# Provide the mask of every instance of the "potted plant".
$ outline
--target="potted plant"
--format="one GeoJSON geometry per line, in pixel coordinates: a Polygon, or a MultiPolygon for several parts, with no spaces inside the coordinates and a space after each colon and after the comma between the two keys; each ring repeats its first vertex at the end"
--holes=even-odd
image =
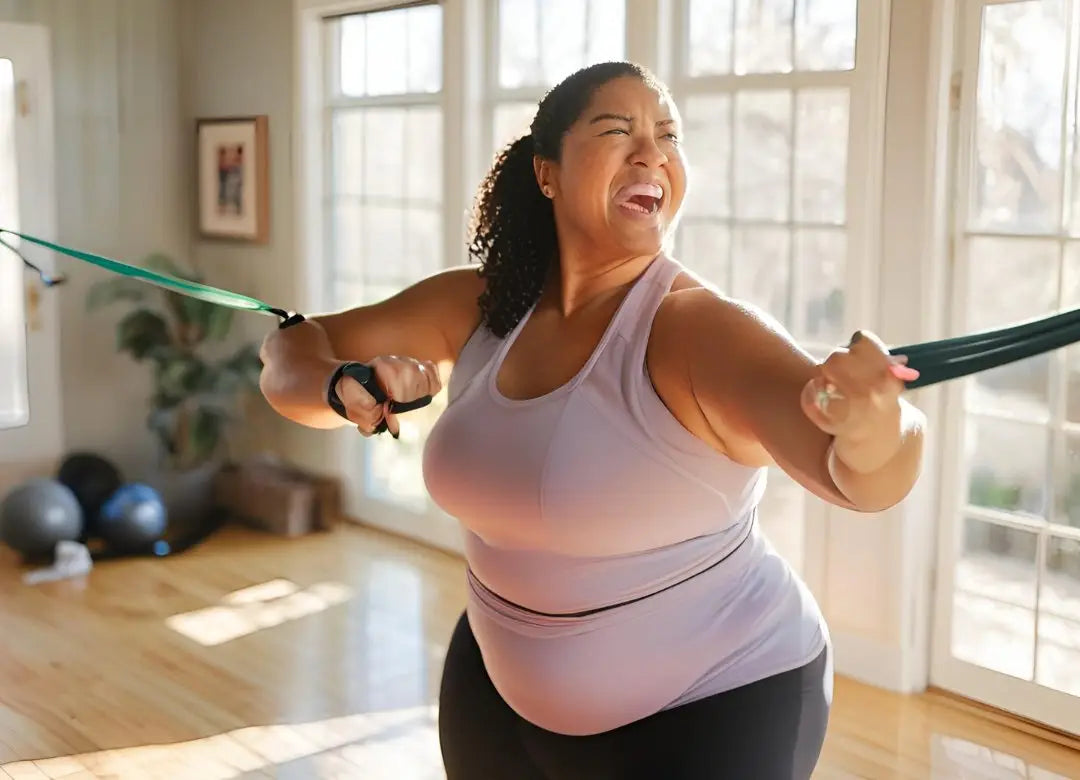
{"type": "MultiPolygon", "coordinates": [[[[158,442],[162,456],[160,473],[154,481],[172,515],[189,517],[210,509],[213,479],[226,454],[228,425],[238,419],[244,398],[257,392],[261,365],[256,344],[246,343],[230,350],[225,343],[233,322],[233,310],[125,277],[111,277],[93,284],[87,296],[87,311],[122,302],[131,308],[116,325],[116,347],[138,362],[146,363],[153,373],[154,386],[145,423],[158,442]]],[[[180,267],[171,258],[159,252],[144,259],[144,266],[182,279],[203,282],[200,274],[180,267]]]]}

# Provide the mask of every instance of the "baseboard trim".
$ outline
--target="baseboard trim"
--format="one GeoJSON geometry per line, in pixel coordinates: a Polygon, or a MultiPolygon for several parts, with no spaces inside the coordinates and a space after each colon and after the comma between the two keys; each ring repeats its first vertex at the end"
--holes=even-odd
{"type": "Polygon", "coordinates": [[[353,514],[345,513],[342,518],[348,522],[395,536],[437,551],[449,554],[463,559],[463,543],[459,532],[454,529],[425,528],[423,533],[417,532],[413,523],[405,522],[382,514],[379,521],[374,521],[367,517],[359,517],[353,514]]]}
{"type": "Polygon", "coordinates": [[[936,686],[930,686],[925,693],[926,697],[935,702],[1030,735],[1065,747],[1080,752],[1080,734],[1072,734],[985,703],[936,686]]]}

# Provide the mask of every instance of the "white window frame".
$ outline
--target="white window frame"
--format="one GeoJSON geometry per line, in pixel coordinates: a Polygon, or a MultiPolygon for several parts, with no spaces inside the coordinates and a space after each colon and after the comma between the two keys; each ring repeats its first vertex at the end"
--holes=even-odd
{"type": "MultiPolygon", "coordinates": [[[[494,152],[494,127],[496,111],[499,105],[515,102],[539,102],[550,87],[545,85],[530,84],[511,88],[501,86],[499,79],[499,26],[500,0],[482,0],[484,13],[483,50],[488,56],[484,57],[483,69],[484,81],[482,87],[484,113],[479,145],[482,160],[489,160],[488,151],[494,152]]],[[[623,0],[625,6],[624,57],[646,64],[647,59],[641,49],[641,37],[636,35],[631,14],[633,9],[654,5],[653,0],[623,0]]],[[[578,0],[585,3],[589,0],[578,0]]]]}
{"type": "MultiPolygon", "coordinates": [[[[11,57],[17,90],[21,91],[27,110],[16,117],[16,155],[21,168],[18,174],[20,225],[14,228],[30,234],[47,236],[56,234],[57,218],[55,174],[55,102],[51,36],[47,27],[37,24],[0,22],[0,57],[11,57]]],[[[5,470],[14,475],[47,471],[64,450],[63,387],[61,380],[60,303],[61,289],[45,290],[31,272],[21,274],[24,291],[33,285],[38,291],[38,309],[26,332],[26,363],[29,417],[17,427],[0,429],[0,472],[5,470]]],[[[55,254],[30,251],[27,256],[49,274],[55,271],[55,254]]],[[[19,258],[5,248],[0,247],[3,257],[0,262],[20,264],[19,258]]],[[[5,485],[5,475],[0,473],[0,495],[5,485]]]]}
{"type": "MultiPolygon", "coordinates": [[[[295,0],[295,61],[296,83],[294,129],[297,146],[294,193],[297,215],[295,255],[298,259],[297,298],[303,311],[323,311],[333,308],[331,255],[326,226],[325,209],[332,124],[326,85],[335,83],[336,76],[324,70],[333,45],[324,22],[328,17],[401,8],[415,3],[380,0],[295,0]]],[[[471,180],[482,170],[475,144],[468,143],[482,130],[480,59],[480,46],[459,46],[467,30],[482,29],[481,0],[442,1],[443,61],[440,92],[431,102],[441,106],[443,114],[443,268],[467,263],[466,222],[450,216],[464,214],[471,199],[471,180]]],[[[346,510],[374,525],[459,554],[463,552],[462,536],[456,522],[433,507],[422,514],[347,490],[346,510]]],[[[332,434],[331,459],[337,463],[354,462],[357,451],[356,433],[348,427],[332,434]]],[[[385,98],[333,98],[336,105],[369,105],[402,102],[398,96],[385,98]]]]}
{"type": "MultiPolygon", "coordinates": [[[[296,80],[294,129],[298,153],[294,181],[294,195],[298,217],[295,236],[296,255],[300,266],[298,299],[310,311],[328,308],[330,298],[326,282],[330,275],[323,215],[323,195],[327,190],[327,150],[331,126],[324,108],[329,98],[323,87],[335,77],[323,71],[331,41],[327,40],[322,22],[329,16],[385,10],[412,4],[382,0],[295,0],[296,22],[295,57],[296,80]]],[[[441,93],[432,102],[440,101],[443,112],[444,142],[444,209],[447,214],[463,214],[470,197],[463,183],[470,178],[465,172],[477,170],[476,155],[464,139],[474,137],[481,124],[473,103],[479,90],[471,55],[455,59],[458,47],[446,48],[446,42],[460,40],[466,23],[477,24],[469,8],[480,0],[463,0],[443,4],[444,62],[441,93]]],[[[459,218],[444,221],[444,266],[455,266],[466,262],[465,226],[459,218]]],[[[379,98],[339,99],[340,104],[370,105],[379,102],[379,98]]]]}
{"type": "MultiPolygon", "coordinates": [[[[878,263],[862,260],[879,256],[884,128],[884,109],[890,2],[859,2],[854,68],[846,70],[802,71],[769,73],[690,75],[688,46],[682,43],[689,38],[690,18],[688,0],[677,0],[673,3],[649,2],[641,5],[652,7],[653,19],[662,16],[674,27],[674,35],[664,34],[665,23],[658,18],[652,27],[659,31],[652,45],[654,68],[669,86],[678,105],[692,95],[722,94],[733,95],[740,90],[796,90],[807,87],[843,87],[849,89],[849,120],[845,219],[837,228],[846,234],[848,259],[845,265],[845,331],[860,327],[876,329],[882,326],[877,316],[879,292],[878,263]]],[[[838,510],[807,493],[805,506],[801,575],[821,602],[827,602],[830,520],[838,510]]],[[[798,225],[795,213],[790,213],[787,222],[777,222],[777,226],[798,225]]],[[[794,188],[795,165],[789,169],[789,186],[794,188]]],[[[728,224],[754,224],[731,216],[728,224]]]]}
{"type": "MultiPolygon", "coordinates": [[[[940,392],[942,408],[940,436],[942,440],[937,532],[936,573],[929,678],[931,684],[1070,733],[1075,733],[1080,702],[1078,697],[954,658],[951,651],[955,564],[961,551],[964,516],[991,518],[1003,526],[1036,532],[1039,538],[1036,566],[1036,589],[1043,564],[1046,529],[989,509],[967,507],[967,481],[962,438],[968,428],[964,381],[947,384],[940,392]]],[[[946,323],[950,333],[963,333],[967,328],[965,308],[970,270],[967,260],[968,233],[993,236],[992,231],[969,230],[973,173],[973,144],[968,136],[975,134],[982,8],[1015,0],[951,0],[945,4],[953,16],[956,37],[949,42],[957,52],[956,74],[953,78],[954,104],[953,131],[956,135],[949,160],[948,254],[951,276],[943,291],[952,307],[946,323]]],[[[1051,384],[1050,416],[1051,441],[1064,423],[1054,384],[1063,381],[1052,363],[1049,380],[1051,384]]],[[[1031,238],[1062,242],[1079,240],[1037,232],[1031,238]]],[[[1054,535],[1080,539],[1080,529],[1055,529],[1054,535]]],[[[1080,46],[1080,39],[1071,33],[1068,46],[1080,46]]],[[[1036,610],[1034,631],[1038,632],[1038,614],[1036,610]]],[[[1070,173],[1063,167],[1062,175],[1066,181],[1070,173]]]]}
{"type": "MultiPolygon", "coordinates": [[[[845,220],[836,228],[844,230],[848,238],[848,257],[845,290],[845,328],[875,327],[877,264],[860,260],[876,256],[880,244],[878,235],[881,188],[880,168],[883,154],[884,114],[884,56],[889,41],[883,35],[882,3],[861,1],[857,22],[855,67],[849,70],[803,71],[738,75],[726,74],[692,76],[689,72],[689,47],[675,44],[677,54],[669,65],[671,72],[666,79],[678,104],[691,95],[725,94],[733,95],[742,90],[798,90],[804,88],[845,88],[849,90],[849,124],[845,220]]],[[[687,1],[675,3],[674,23],[684,40],[689,35],[690,20],[687,1]]],[[[789,189],[794,193],[795,166],[789,166],[789,189]]],[[[777,226],[798,225],[793,211],[786,222],[776,222],[777,226]]],[[[732,215],[731,224],[757,224],[755,220],[741,220],[732,215]]]]}
{"type": "MultiPolygon", "coordinates": [[[[344,94],[340,88],[340,73],[328,67],[325,73],[325,82],[331,86],[331,95],[327,96],[323,106],[325,130],[326,150],[331,151],[334,120],[339,113],[355,109],[390,107],[433,107],[444,108],[443,89],[432,93],[410,92],[371,96],[352,96],[344,94]]],[[[331,183],[333,176],[333,154],[323,154],[323,203],[329,202],[337,194],[331,183]]],[[[328,269],[322,280],[325,289],[320,292],[321,299],[327,303],[335,300],[334,281],[343,281],[337,273],[340,269],[328,269]]],[[[324,27],[323,33],[325,58],[328,63],[338,59],[336,50],[341,42],[324,27]]],[[[444,235],[450,222],[447,211],[440,205],[440,235],[444,235]]],[[[437,2],[415,2],[402,6],[442,5],[437,2]]],[[[325,233],[331,232],[329,222],[324,215],[325,233]]],[[[447,243],[444,239],[442,256],[447,257],[447,243]]],[[[355,278],[348,281],[363,285],[363,278],[355,278]]],[[[445,158],[445,150],[440,157],[445,158]]]]}

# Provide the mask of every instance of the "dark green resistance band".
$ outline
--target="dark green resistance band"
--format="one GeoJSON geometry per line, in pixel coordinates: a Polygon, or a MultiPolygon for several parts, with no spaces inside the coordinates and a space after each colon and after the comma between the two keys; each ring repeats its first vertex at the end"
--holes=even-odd
{"type": "MultiPolygon", "coordinates": [[[[1016,362],[1080,341],[1080,308],[1045,317],[1027,320],[999,329],[891,348],[890,354],[908,356],[907,365],[919,372],[920,378],[904,383],[908,390],[940,383],[1016,362]]],[[[29,235],[0,228],[0,243],[19,255],[25,264],[38,273],[44,284],[51,286],[63,282],[63,276],[50,276],[29,261],[2,236],[6,234],[119,274],[144,281],[209,303],[280,317],[282,329],[304,321],[303,315],[289,312],[252,297],[204,284],[181,279],[88,252],[68,247],[29,235]]],[[[369,372],[362,384],[381,404],[387,399],[369,372]]],[[[428,397],[404,404],[391,404],[391,412],[401,412],[426,406],[432,400],[428,397]]]]}
{"type": "MultiPolygon", "coordinates": [[[[36,272],[47,287],[63,283],[65,277],[50,275],[31,262],[4,237],[9,235],[99,267],[111,272],[146,282],[183,295],[230,308],[276,316],[281,319],[279,328],[286,328],[304,321],[304,315],[289,312],[252,297],[193,281],[181,279],[92,253],[68,247],[23,233],[0,228],[0,243],[19,256],[25,265],[36,272]]],[[[387,402],[387,397],[378,384],[372,371],[362,364],[354,363],[347,366],[343,374],[355,378],[380,404],[387,402]]],[[[425,396],[409,402],[390,402],[390,413],[401,413],[420,408],[431,403],[431,396],[425,396]]],[[[379,427],[385,428],[385,420],[379,427]]]]}

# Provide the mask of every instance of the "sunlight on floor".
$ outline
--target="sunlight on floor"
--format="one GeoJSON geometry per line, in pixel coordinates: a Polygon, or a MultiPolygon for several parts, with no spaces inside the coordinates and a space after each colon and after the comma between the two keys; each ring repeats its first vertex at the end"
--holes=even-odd
{"type": "Polygon", "coordinates": [[[1018,757],[959,738],[934,735],[931,757],[932,777],[978,778],[982,780],[1071,780],[1066,777],[1029,764],[1018,757]]]}
{"type": "Polygon", "coordinates": [[[60,778],[88,772],[90,776],[138,780],[164,779],[171,780],[225,780],[251,773],[258,777],[334,778],[355,777],[367,780],[433,780],[445,778],[437,741],[437,708],[429,706],[359,714],[307,723],[248,727],[201,739],[166,745],[150,745],[2,765],[0,769],[13,778],[60,778]]]}
{"type": "Polygon", "coordinates": [[[331,582],[317,583],[303,590],[290,581],[278,579],[231,593],[222,598],[221,604],[169,617],[165,622],[172,629],[205,646],[218,645],[255,632],[322,611],[334,605],[343,603],[352,597],[353,591],[343,584],[331,582]]]}

